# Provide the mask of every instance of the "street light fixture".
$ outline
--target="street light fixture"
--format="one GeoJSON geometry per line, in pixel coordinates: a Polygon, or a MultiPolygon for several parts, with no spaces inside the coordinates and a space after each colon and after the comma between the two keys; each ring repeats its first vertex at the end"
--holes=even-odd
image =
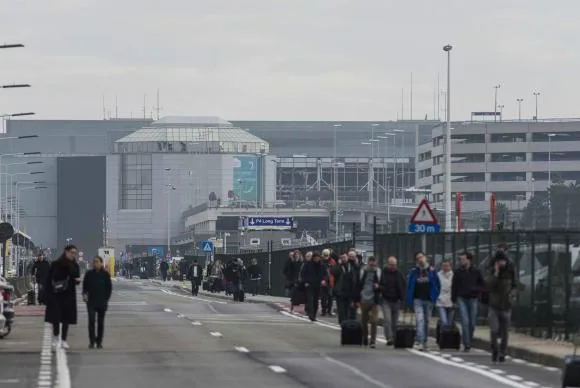
{"type": "Polygon", "coordinates": [[[497,104],[498,96],[498,91],[501,87],[501,84],[499,84],[494,86],[495,91],[494,96],[495,96],[494,103],[494,122],[497,121],[497,114],[498,102],[497,104]]]}
{"type": "Polygon", "coordinates": [[[5,45],[0,45],[0,49],[17,48],[22,48],[25,46],[22,44],[3,44],[5,45]]]}
{"type": "Polygon", "coordinates": [[[521,105],[524,100],[523,98],[517,98],[516,100],[518,103],[518,120],[521,121],[521,105]]]}
{"type": "Polygon", "coordinates": [[[4,89],[21,88],[28,88],[32,86],[29,84],[9,84],[7,85],[0,85],[0,88],[4,89]]]}
{"type": "Polygon", "coordinates": [[[442,48],[447,54],[447,92],[446,96],[447,100],[446,125],[446,143],[445,154],[446,158],[445,195],[445,231],[452,231],[451,220],[452,219],[451,214],[451,121],[450,98],[451,94],[450,87],[450,54],[452,49],[452,45],[447,45],[442,48]]]}
{"type": "Polygon", "coordinates": [[[538,121],[538,97],[540,96],[540,92],[535,92],[534,90],[533,94],[535,98],[535,115],[534,120],[537,121],[538,121]]]}

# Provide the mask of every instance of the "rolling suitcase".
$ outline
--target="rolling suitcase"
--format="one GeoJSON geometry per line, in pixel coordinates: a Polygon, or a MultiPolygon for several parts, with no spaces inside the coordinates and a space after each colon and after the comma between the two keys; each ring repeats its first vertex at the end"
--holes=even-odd
{"type": "Polygon", "coordinates": [[[459,350],[461,345],[461,337],[459,329],[456,324],[454,324],[443,326],[438,321],[436,330],[437,334],[437,342],[440,349],[452,349],[459,350]]]}
{"type": "Polygon", "coordinates": [[[577,354],[577,350],[578,342],[580,338],[574,338],[574,351],[573,355],[568,355],[564,357],[564,364],[562,370],[561,378],[562,382],[562,388],[571,387],[580,387],[580,358],[577,354]]]}
{"type": "MultiPolygon", "coordinates": [[[[394,344],[394,348],[399,349],[412,348],[414,344],[416,336],[416,330],[415,326],[412,322],[413,319],[411,317],[411,322],[403,322],[397,325],[395,333],[394,344]]],[[[411,313],[413,317],[415,315],[411,313]]]]}
{"type": "Polygon", "coordinates": [[[355,345],[362,346],[363,340],[362,326],[360,322],[356,320],[346,320],[341,323],[341,345],[355,345]]]}

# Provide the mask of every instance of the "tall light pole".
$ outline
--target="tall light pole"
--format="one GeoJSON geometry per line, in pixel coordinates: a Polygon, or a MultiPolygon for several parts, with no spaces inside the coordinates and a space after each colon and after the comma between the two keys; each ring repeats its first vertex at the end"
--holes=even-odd
{"type": "Polygon", "coordinates": [[[498,102],[497,104],[498,98],[498,90],[500,89],[501,85],[499,84],[494,86],[495,91],[494,94],[495,98],[494,99],[494,122],[497,121],[497,114],[498,102]]]}
{"type": "Polygon", "coordinates": [[[171,199],[170,201],[171,196],[171,192],[177,189],[170,183],[170,174],[171,168],[165,168],[167,175],[167,186],[166,184],[167,190],[167,245],[168,249],[167,254],[170,255],[171,247],[171,199]]]}
{"type": "Polygon", "coordinates": [[[523,98],[517,98],[516,100],[518,103],[518,120],[521,121],[521,107],[523,100],[523,98]]]}
{"type": "MultiPolygon", "coordinates": [[[[26,190],[37,190],[46,189],[49,187],[43,186],[34,186],[31,187],[18,188],[16,195],[17,203],[17,227],[14,229],[21,233],[20,218],[20,192],[26,190]]],[[[18,243],[20,241],[20,237],[18,237],[17,244],[15,248],[14,247],[15,256],[16,268],[19,268],[20,255],[20,251],[18,243]]],[[[70,244],[70,241],[72,241],[72,238],[67,238],[67,244],[70,244]]],[[[35,182],[38,183],[46,183],[44,182],[35,182]]]]}
{"type": "Polygon", "coordinates": [[[533,92],[533,94],[535,98],[535,115],[534,120],[537,121],[538,121],[538,97],[540,96],[540,92],[533,92]]]}
{"type": "Polygon", "coordinates": [[[499,110],[500,108],[500,123],[502,120],[503,114],[503,110],[504,106],[505,105],[502,104],[498,105],[499,110]]]}
{"type": "Polygon", "coordinates": [[[551,191],[552,182],[551,175],[551,139],[557,135],[556,133],[547,133],[549,145],[548,152],[548,199],[549,221],[548,219],[549,226],[549,230],[551,230],[552,226],[552,214],[551,191]]]}
{"type": "Polygon", "coordinates": [[[447,107],[446,117],[447,121],[446,125],[445,158],[446,162],[445,189],[445,230],[452,233],[451,216],[451,119],[450,98],[451,94],[450,87],[451,83],[450,78],[451,73],[450,68],[450,54],[452,49],[452,45],[447,45],[442,48],[447,54],[447,107]]]}
{"type": "Polygon", "coordinates": [[[339,225],[339,219],[338,198],[339,200],[338,193],[338,179],[337,156],[337,128],[342,127],[342,124],[333,124],[333,159],[332,163],[333,173],[333,193],[334,199],[335,221],[335,232],[338,241],[339,225]]]}

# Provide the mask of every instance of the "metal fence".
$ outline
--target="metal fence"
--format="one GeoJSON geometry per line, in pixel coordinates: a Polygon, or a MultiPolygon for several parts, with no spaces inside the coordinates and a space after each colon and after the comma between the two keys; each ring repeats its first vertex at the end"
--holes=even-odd
{"type": "MultiPolygon", "coordinates": [[[[482,232],[444,233],[423,235],[411,234],[399,234],[375,235],[374,246],[378,257],[383,260],[392,255],[398,258],[401,270],[407,272],[415,265],[415,253],[422,250],[437,268],[443,258],[450,260],[456,265],[458,253],[469,250],[474,256],[474,264],[484,271],[499,243],[505,243],[508,248],[508,255],[516,267],[519,274],[520,290],[517,295],[512,312],[513,325],[520,331],[543,338],[567,339],[571,333],[576,333],[580,326],[580,231],[536,231],[532,232],[482,232]]],[[[483,307],[480,314],[485,315],[486,311],[483,307]]]]}

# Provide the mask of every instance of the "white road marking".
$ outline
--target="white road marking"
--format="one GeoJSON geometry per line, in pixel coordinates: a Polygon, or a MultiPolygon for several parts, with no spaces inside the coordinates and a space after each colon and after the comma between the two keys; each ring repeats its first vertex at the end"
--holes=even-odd
{"type": "Polygon", "coordinates": [[[511,361],[515,363],[521,364],[528,363],[524,360],[516,358],[512,358],[511,361]]]}
{"type": "Polygon", "coordinates": [[[184,315],[183,314],[179,314],[178,313],[177,318],[181,318],[179,319],[184,318],[184,315]]]}
{"type": "Polygon", "coordinates": [[[522,381],[523,379],[522,377],[515,375],[507,375],[506,377],[512,380],[517,381],[522,381]]]}
{"type": "Polygon", "coordinates": [[[41,350],[41,364],[39,369],[37,386],[40,387],[52,386],[52,354],[51,350],[52,340],[52,326],[49,324],[45,324],[43,332],[43,338],[41,350]]]}
{"type": "Polygon", "coordinates": [[[537,363],[528,363],[527,365],[531,367],[541,367],[543,366],[537,363]]]}
{"type": "Polygon", "coordinates": [[[325,355],[324,359],[341,367],[350,370],[354,374],[364,380],[380,388],[393,388],[377,380],[358,369],[348,364],[325,355]]]}
{"type": "Polygon", "coordinates": [[[58,382],[56,385],[57,388],[70,388],[71,386],[70,373],[68,365],[67,356],[66,351],[60,346],[56,351],[57,380],[58,382]]]}
{"type": "Polygon", "coordinates": [[[282,366],[274,365],[270,365],[269,368],[270,369],[274,372],[277,373],[285,373],[286,371],[287,370],[281,367],[282,366]]]}
{"type": "Polygon", "coordinates": [[[237,346],[239,347],[235,347],[235,350],[242,353],[249,353],[249,350],[245,347],[237,346]]]}
{"type": "Polygon", "coordinates": [[[504,374],[505,372],[503,370],[499,369],[490,369],[490,372],[498,374],[504,374]]]}
{"type": "Polygon", "coordinates": [[[201,326],[202,324],[202,323],[198,321],[194,321],[190,323],[192,323],[192,325],[197,326],[201,326]]]}
{"type": "Polygon", "coordinates": [[[21,381],[18,379],[0,379],[0,384],[17,384],[21,381]]]}
{"type": "Polygon", "coordinates": [[[307,318],[292,314],[288,312],[284,311],[280,311],[280,313],[286,316],[296,319],[304,321],[309,323],[313,323],[319,326],[330,328],[336,330],[340,330],[340,327],[331,324],[325,323],[318,321],[312,322],[307,318]]]}
{"type": "Polygon", "coordinates": [[[215,337],[222,337],[222,334],[218,332],[213,331],[209,333],[211,334],[211,335],[215,337]]]}
{"type": "Polygon", "coordinates": [[[168,308],[166,308],[165,307],[164,312],[172,312],[172,310],[168,308]]]}
{"type": "Polygon", "coordinates": [[[171,291],[166,289],[160,288],[160,292],[161,291],[169,295],[176,296],[184,298],[203,302],[208,303],[227,304],[227,302],[219,300],[214,300],[197,297],[185,295],[171,291]]]}
{"type": "Polygon", "coordinates": [[[456,357],[451,357],[450,360],[456,362],[463,362],[464,360],[462,358],[456,357]]]}
{"type": "Polygon", "coordinates": [[[460,363],[456,363],[434,355],[428,353],[422,352],[412,349],[408,349],[408,351],[419,356],[429,358],[437,362],[447,365],[452,366],[470,371],[477,374],[484,376],[501,383],[514,388],[528,388],[530,387],[523,384],[509,379],[503,376],[493,373],[489,371],[480,369],[475,367],[468,366],[460,363]]]}
{"type": "Polygon", "coordinates": [[[558,372],[562,370],[560,368],[550,367],[543,367],[547,370],[553,372],[558,372]]]}
{"type": "Polygon", "coordinates": [[[539,387],[539,384],[531,381],[526,381],[522,383],[526,385],[527,385],[527,386],[535,388],[535,387],[539,387]]]}

